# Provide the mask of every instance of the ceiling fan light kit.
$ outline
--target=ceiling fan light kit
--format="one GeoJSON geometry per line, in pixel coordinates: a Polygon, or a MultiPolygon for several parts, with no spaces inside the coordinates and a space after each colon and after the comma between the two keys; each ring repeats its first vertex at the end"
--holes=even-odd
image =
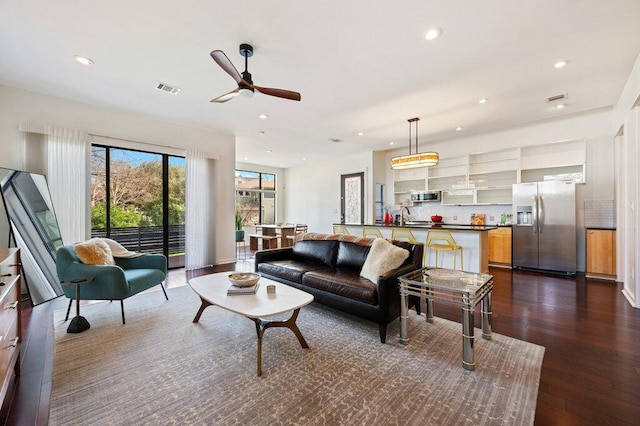
{"type": "Polygon", "coordinates": [[[238,87],[230,92],[212,99],[211,102],[219,103],[223,103],[228,101],[239,95],[248,98],[252,97],[255,91],[268,95],[296,101],[300,101],[301,97],[300,93],[282,89],[262,87],[253,84],[252,75],[248,71],[248,58],[253,56],[253,46],[244,43],[239,46],[239,51],[245,60],[245,70],[240,74],[223,51],[219,50],[212,51],[210,55],[219,66],[236,81],[238,87]]]}
{"type": "Polygon", "coordinates": [[[391,168],[397,170],[424,167],[429,167],[437,165],[439,160],[439,155],[437,152],[431,151],[420,153],[418,151],[418,124],[419,118],[415,117],[415,118],[408,119],[409,125],[409,154],[401,156],[393,157],[391,161],[391,168]],[[411,153],[411,128],[414,121],[416,126],[415,149],[415,153],[411,153]]]}

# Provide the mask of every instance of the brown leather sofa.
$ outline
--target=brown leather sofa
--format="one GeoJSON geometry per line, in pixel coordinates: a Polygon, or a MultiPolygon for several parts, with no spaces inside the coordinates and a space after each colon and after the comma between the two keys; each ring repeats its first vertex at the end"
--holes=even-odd
{"type": "Polygon", "coordinates": [[[424,248],[422,243],[413,244],[402,241],[392,241],[393,244],[409,251],[409,256],[401,266],[378,277],[377,284],[359,275],[374,239],[337,234],[304,234],[297,237],[292,247],[258,251],[255,258],[255,271],[268,278],[297,288],[312,294],[317,302],[377,323],[379,327],[380,341],[385,344],[387,324],[399,317],[400,311],[400,300],[398,284],[398,276],[421,268],[424,248]]]}

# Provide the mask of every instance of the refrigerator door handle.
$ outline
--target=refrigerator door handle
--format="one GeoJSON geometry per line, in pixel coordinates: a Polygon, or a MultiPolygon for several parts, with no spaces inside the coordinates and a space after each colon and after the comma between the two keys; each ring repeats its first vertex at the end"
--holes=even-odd
{"type": "Polygon", "coordinates": [[[535,235],[537,233],[538,223],[538,199],[536,195],[532,196],[532,201],[534,206],[533,210],[532,227],[532,231],[535,235]]]}
{"type": "Polygon", "coordinates": [[[538,227],[539,229],[539,233],[541,234],[543,233],[544,221],[544,200],[542,195],[539,196],[538,205],[538,213],[537,213],[539,225],[538,227]]]}

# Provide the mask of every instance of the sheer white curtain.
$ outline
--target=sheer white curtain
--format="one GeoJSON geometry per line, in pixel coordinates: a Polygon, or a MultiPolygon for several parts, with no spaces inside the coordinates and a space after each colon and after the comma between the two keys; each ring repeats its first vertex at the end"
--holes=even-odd
{"type": "Polygon", "coordinates": [[[215,161],[202,151],[188,150],[186,154],[186,179],[185,250],[186,254],[185,265],[186,269],[192,269],[212,265],[214,261],[214,226],[212,193],[215,161]]]}
{"type": "Polygon", "coordinates": [[[89,184],[90,144],[88,143],[86,133],[76,130],[51,127],[47,140],[47,178],[64,245],[83,241],[88,239],[90,210],[89,199],[89,184]]]}

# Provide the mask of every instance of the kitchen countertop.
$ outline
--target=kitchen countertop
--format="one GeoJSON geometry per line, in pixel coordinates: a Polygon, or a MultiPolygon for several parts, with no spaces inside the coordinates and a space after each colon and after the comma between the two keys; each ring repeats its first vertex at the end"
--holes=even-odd
{"type": "MultiPolygon", "coordinates": [[[[476,225],[452,224],[436,224],[429,222],[410,221],[409,223],[405,223],[402,227],[417,229],[438,229],[462,231],[487,231],[498,228],[498,226],[492,225],[484,225],[480,226],[476,225]]],[[[348,226],[358,227],[363,226],[372,226],[382,228],[397,228],[402,226],[396,223],[389,224],[379,223],[374,224],[345,224],[348,226]]],[[[336,225],[342,225],[337,223],[336,223],[336,225]]]]}

